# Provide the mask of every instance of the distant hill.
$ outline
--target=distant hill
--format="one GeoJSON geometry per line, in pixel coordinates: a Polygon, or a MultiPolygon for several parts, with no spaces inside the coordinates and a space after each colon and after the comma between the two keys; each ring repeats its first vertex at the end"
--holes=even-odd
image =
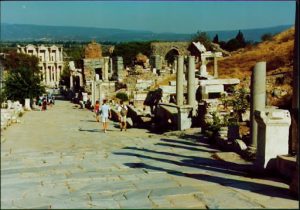
{"type": "MultiPolygon", "coordinates": [[[[164,41],[188,41],[192,39],[193,34],[167,33],[155,33],[150,31],[128,30],[108,28],[77,27],[61,26],[48,26],[38,25],[16,24],[1,23],[1,41],[86,41],[95,40],[101,42],[116,42],[139,41],[149,41],[153,40],[164,41]]],[[[259,41],[262,35],[267,33],[276,34],[291,27],[291,25],[283,25],[274,27],[254,29],[249,29],[241,30],[243,33],[246,40],[259,41]]],[[[229,31],[207,31],[208,34],[212,39],[217,33],[220,40],[226,41],[236,36],[238,30],[231,30],[229,31]]]]}

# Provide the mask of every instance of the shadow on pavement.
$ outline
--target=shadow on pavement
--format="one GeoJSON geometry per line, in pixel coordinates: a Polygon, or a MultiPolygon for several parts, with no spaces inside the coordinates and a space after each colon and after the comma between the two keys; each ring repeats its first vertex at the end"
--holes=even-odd
{"type": "MultiPolygon", "coordinates": [[[[289,199],[294,199],[289,194],[289,190],[281,187],[269,185],[267,184],[237,179],[228,176],[224,177],[215,176],[201,173],[201,170],[214,172],[218,173],[238,176],[250,178],[256,178],[262,180],[266,180],[279,181],[275,178],[272,178],[253,173],[253,165],[250,163],[241,164],[219,160],[209,158],[185,155],[170,152],[154,150],[144,148],[130,147],[125,147],[119,152],[113,152],[117,155],[128,156],[132,156],[148,160],[157,161],[157,164],[153,163],[154,166],[144,163],[125,163],[124,165],[134,168],[139,168],[166,172],[170,174],[216,183],[226,186],[250,191],[265,195],[289,199]],[[183,170],[187,167],[199,169],[199,173],[185,173],[184,171],[180,171],[181,167],[185,167],[183,170]],[[169,169],[167,167],[159,167],[160,162],[161,162],[178,166],[178,170],[169,169]],[[178,157],[178,161],[173,159],[169,157],[178,157]],[[164,154],[166,157],[162,157],[164,154]]],[[[187,142],[190,146],[177,145],[166,143],[156,143],[155,145],[184,149],[194,151],[204,152],[213,154],[215,150],[207,150],[197,147],[207,147],[214,148],[209,145],[198,144],[194,140],[193,143],[187,142]]],[[[162,138],[161,141],[174,143],[185,144],[186,141],[162,138]]]]}
{"type": "Polygon", "coordinates": [[[96,120],[79,120],[82,122],[91,122],[98,123],[96,120]]]}
{"type": "Polygon", "coordinates": [[[161,167],[152,166],[144,163],[125,163],[126,166],[133,168],[139,168],[157,171],[161,171],[166,172],[173,175],[187,177],[199,180],[202,180],[214,183],[222,184],[220,185],[249,191],[269,196],[274,197],[278,197],[287,199],[296,200],[298,200],[289,195],[289,190],[284,188],[269,185],[265,184],[246,181],[239,180],[228,178],[218,177],[205,174],[201,174],[183,173],[179,171],[161,168],[161,167]]]}
{"type": "Polygon", "coordinates": [[[170,147],[183,149],[194,151],[198,151],[202,152],[200,151],[204,152],[208,152],[210,151],[198,148],[185,146],[172,144],[164,143],[156,143],[155,145],[170,147]]]}
{"type": "Polygon", "coordinates": [[[235,175],[247,177],[249,176],[247,172],[247,167],[241,169],[241,167],[239,168],[233,163],[224,162],[220,161],[217,161],[206,158],[200,158],[199,156],[197,162],[193,162],[193,159],[186,160],[180,161],[173,160],[161,158],[159,157],[154,157],[146,155],[139,154],[127,152],[114,152],[114,154],[118,155],[131,156],[140,157],[138,158],[154,160],[170,164],[173,164],[179,166],[190,167],[209,171],[213,171],[221,173],[235,175]]]}
{"type": "Polygon", "coordinates": [[[100,129],[83,129],[79,128],[79,131],[94,132],[102,132],[102,130],[100,129]]]}

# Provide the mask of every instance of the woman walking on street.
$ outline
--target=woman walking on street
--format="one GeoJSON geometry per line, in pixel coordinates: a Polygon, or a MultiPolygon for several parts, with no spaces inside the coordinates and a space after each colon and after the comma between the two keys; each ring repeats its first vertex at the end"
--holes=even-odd
{"type": "Polygon", "coordinates": [[[103,129],[106,134],[108,127],[108,119],[111,118],[111,112],[110,107],[107,103],[107,101],[105,98],[103,101],[103,106],[102,104],[100,111],[101,109],[101,116],[103,129]]]}
{"type": "Polygon", "coordinates": [[[94,111],[96,115],[96,121],[99,122],[100,109],[100,105],[98,100],[97,100],[94,106],[94,111]]]}

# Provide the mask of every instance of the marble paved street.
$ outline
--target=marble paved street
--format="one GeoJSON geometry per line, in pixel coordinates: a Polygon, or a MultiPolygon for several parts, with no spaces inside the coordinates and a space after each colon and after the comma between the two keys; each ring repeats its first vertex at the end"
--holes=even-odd
{"type": "Polygon", "coordinates": [[[194,136],[187,134],[182,136],[154,134],[142,129],[130,129],[126,132],[120,132],[116,123],[110,123],[109,133],[103,133],[100,129],[100,124],[96,123],[92,112],[75,108],[69,101],[57,101],[56,105],[45,112],[36,111],[26,112],[19,124],[15,124],[1,133],[1,208],[198,208],[202,209],[211,208],[298,208],[298,201],[289,196],[288,185],[277,179],[250,175],[246,172],[250,169],[248,163],[242,161],[226,162],[214,158],[214,153],[219,151],[194,136]]]}

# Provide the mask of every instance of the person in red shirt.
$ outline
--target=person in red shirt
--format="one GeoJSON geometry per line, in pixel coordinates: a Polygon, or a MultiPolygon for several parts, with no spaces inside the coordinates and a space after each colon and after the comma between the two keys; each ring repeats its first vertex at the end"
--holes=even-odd
{"type": "Polygon", "coordinates": [[[98,100],[97,100],[94,107],[94,111],[96,115],[96,121],[99,122],[100,109],[100,105],[98,100]]]}

